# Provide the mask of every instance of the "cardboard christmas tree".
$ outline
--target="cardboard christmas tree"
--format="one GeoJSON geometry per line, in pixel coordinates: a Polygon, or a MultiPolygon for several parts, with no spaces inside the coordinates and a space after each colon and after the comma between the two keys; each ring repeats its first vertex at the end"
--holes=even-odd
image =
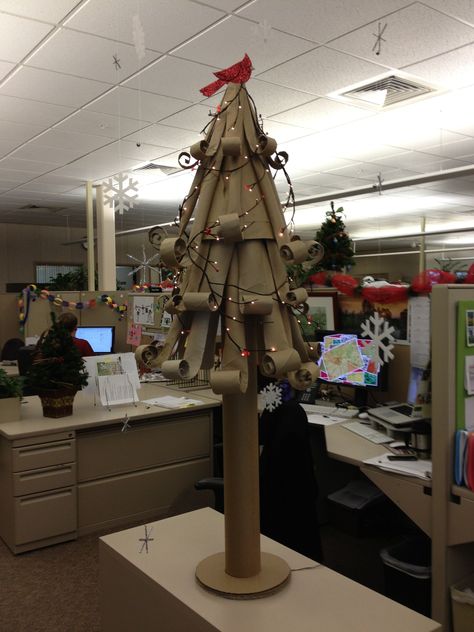
{"type": "MultiPolygon", "coordinates": [[[[260,552],[258,463],[257,371],[270,378],[287,378],[295,389],[305,389],[316,380],[319,372],[314,360],[316,350],[303,339],[297,320],[298,314],[307,312],[305,289],[291,287],[285,265],[322,258],[323,248],[315,241],[290,240],[289,228],[274,183],[272,169],[285,171],[286,153],[277,151],[277,142],[265,134],[259,123],[257,112],[239,72],[233,72],[237,65],[217,74],[219,81],[205,89],[218,87],[232,76],[205,137],[180,156],[181,164],[196,171],[192,187],[180,207],[179,236],[163,241],[161,251],[163,264],[176,270],[176,287],[165,309],[173,314],[173,322],[158,360],[164,375],[170,378],[191,379],[201,369],[211,369],[211,388],[223,397],[225,528],[226,551],[202,561],[197,570],[197,577],[204,585],[228,596],[264,593],[285,582],[290,573],[286,563],[274,556],[260,552]],[[222,359],[219,369],[213,370],[216,336],[222,340],[222,359]]],[[[239,64],[250,63],[247,56],[239,64]]]]}

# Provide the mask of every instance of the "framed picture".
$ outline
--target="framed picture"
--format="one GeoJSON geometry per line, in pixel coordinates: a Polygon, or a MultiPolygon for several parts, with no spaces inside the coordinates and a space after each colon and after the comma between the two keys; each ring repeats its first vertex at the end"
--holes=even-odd
{"type": "Polygon", "coordinates": [[[466,310],[466,346],[470,347],[474,346],[474,310],[466,310]]]}
{"type": "Polygon", "coordinates": [[[338,319],[338,297],[337,290],[313,290],[308,293],[307,303],[309,307],[308,313],[304,316],[299,317],[301,327],[305,338],[309,340],[314,339],[315,332],[319,330],[336,330],[339,324],[338,319]]]}

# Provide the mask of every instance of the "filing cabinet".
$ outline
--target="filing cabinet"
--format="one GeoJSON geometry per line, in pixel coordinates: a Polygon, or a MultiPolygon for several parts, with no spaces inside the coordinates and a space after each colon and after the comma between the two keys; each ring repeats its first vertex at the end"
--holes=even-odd
{"type": "Polygon", "coordinates": [[[1,438],[0,443],[0,499],[2,510],[0,517],[0,535],[13,552],[17,553],[76,538],[77,531],[76,449],[75,432],[69,431],[11,441],[1,438]]]}

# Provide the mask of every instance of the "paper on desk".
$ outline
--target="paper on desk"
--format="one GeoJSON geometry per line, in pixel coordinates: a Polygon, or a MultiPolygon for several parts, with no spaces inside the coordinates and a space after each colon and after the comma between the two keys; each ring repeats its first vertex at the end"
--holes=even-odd
{"type": "Polygon", "coordinates": [[[409,476],[412,476],[427,480],[431,480],[432,470],[432,462],[429,460],[405,461],[392,461],[388,460],[388,456],[394,456],[390,453],[386,453],[363,461],[363,463],[376,466],[381,469],[409,476]]]}
{"type": "Polygon", "coordinates": [[[149,400],[142,400],[142,403],[152,406],[156,406],[166,408],[173,409],[203,404],[203,401],[184,397],[164,396],[161,397],[148,399],[149,400]]]}
{"type": "Polygon", "coordinates": [[[430,298],[425,296],[420,297],[414,297],[409,299],[409,316],[408,323],[410,347],[410,362],[411,366],[423,369],[427,367],[430,360],[430,298]]]}
{"type": "Polygon", "coordinates": [[[345,421],[343,418],[339,417],[325,415],[318,413],[312,413],[307,415],[308,421],[311,424],[316,425],[327,426],[331,425],[345,421]]]}
{"type": "Polygon", "coordinates": [[[97,379],[100,401],[103,406],[120,405],[137,402],[138,398],[135,386],[131,381],[127,374],[115,374],[117,375],[98,376],[97,379]]]}

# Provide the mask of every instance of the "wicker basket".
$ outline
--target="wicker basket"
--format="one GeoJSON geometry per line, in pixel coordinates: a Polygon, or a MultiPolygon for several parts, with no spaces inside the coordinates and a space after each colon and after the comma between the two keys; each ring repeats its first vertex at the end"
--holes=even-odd
{"type": "Polygon", "coordinates": [[[64,389],[46,390],[37,391],[42,404],[43,412],[43,416],[53,418],[59,418],[72,415],[73,411],[73,401],[77,391],[76,389],[64,389]]]}

